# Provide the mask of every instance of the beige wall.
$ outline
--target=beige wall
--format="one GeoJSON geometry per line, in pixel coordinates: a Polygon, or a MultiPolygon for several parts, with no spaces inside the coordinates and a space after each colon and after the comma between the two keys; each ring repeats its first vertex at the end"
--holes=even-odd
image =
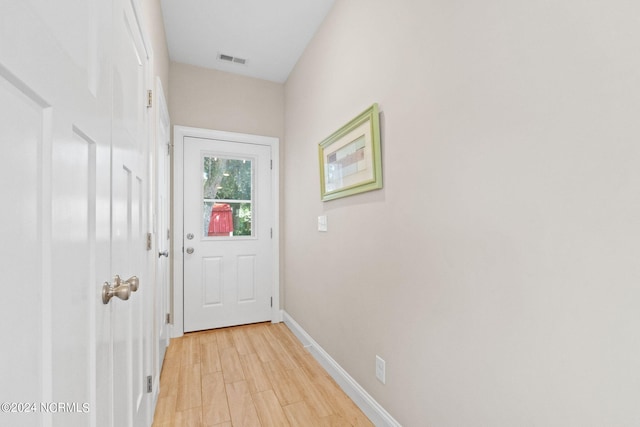
{"type": "Polygon", "coordinates": [[[282,138],[284,134],[284,88],[282,84],[228,73],[175,62],[171,62],[170,71],[171,76],[170,83],[171,100],[169,106],[172,123],[178,125],[252,134],[282,138]]]}
{"type": "MultiPolygon", "coordinates": [[[[142,18],[141,26],[146,38],[146,42],[151,44],[152,64],[151,62],[153,81],[151,82],[154,92],[156,89],[156,78],[160,79],[165,97],[168,103],[169,95],[168,91],[169,81],[169,57],[163,18],[160,0],[142,0],[141,4],[142,18]]],[[[150,127],[155,139],[156,123],[156,114],[154,113],[149,116],[151,121],[150,127]]]]}
{"type": "Polygon", "coordinates": [[[142,5],[143,13],[144,17],[145,29],[148,33],[153,51],[153,65],[154,75],[160,78],[166,98],[169,98],[168,88],[169,76],[169,57],[160,0],[143,0],[142,5]]]}
{"type": "Polygon", "coordinates": [[[404,426],[572,426],[637,425],[640,421],[640,309],[640,119],[640,57],[638,53],[640,3],[615,0],[607,3],[564,0],[545,2],[487,0],[483,2],[354,0],[339,0],[285,85],[285,280],[286,311],[404,426]],[[320,199],[316,144],[374,102],[381,106],[384,190],[324,203],[320,199]],[[387,385],[378,384],[373,373],[376,353],[387,361],[387,385]],[[317,215],[328,215],[328,233],[316,232],[317,215]]]}

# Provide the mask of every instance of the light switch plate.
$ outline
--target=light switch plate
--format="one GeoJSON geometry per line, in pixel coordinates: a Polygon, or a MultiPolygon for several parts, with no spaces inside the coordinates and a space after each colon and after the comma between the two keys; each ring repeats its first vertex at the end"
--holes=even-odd
{"type": "Polygon", "coordinates": [[[383,384],[387,383],[386,382],[386,362],[380,356],[376,355],[376,361],[375,372],[376,378],[383,384]]]}
{"type": "Polygon", "coordinates": [[[327,217],[323,215],[324,216],[318,216],[318,231],[325,232],[329,231],[328,230],[327,221],[327,217]]]}

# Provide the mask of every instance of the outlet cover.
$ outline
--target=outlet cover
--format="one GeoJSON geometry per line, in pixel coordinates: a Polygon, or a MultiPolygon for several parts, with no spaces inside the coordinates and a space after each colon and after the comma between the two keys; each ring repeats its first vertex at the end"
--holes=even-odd
{"type": "Polygon", "coordinates": [[[386,382],[386,369],[385,365],[386,365],[385,361],[381,357],[376,355],[376,378],[383,384],[387,383],[386,382]]]}

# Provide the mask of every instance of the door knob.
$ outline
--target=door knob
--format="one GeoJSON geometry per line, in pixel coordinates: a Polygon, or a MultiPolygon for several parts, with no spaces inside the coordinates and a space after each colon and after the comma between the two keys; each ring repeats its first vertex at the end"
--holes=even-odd
{"type": "Polygon", "coordinates": [[[158,257],[163,257],[161,256],[168,257],[169,255],[169,254],[168,250],[164,250],[166,251],[160,252],[158,253],[158,257]]]}
{"type": "Polygon", "coordinates": [[[132,292],[136,292],[138,290],[139,286],[139,279],[137,276],[133,276],[131,277],[125,281],[121,281],[121,284],[126,284],[130,286],[132,292]]]}
{"type": "Polygon", "coordinates": [[[108,304],[111,299],[115,296],[123,300],[128,300],[131,294],[131,285],[123,283],[117,274],[114,278],[113,284],[106,282],[103,284],[102,293],[102,298],[103,304],[108,304]]]}
{"type": "Polygon", "coordinates": [[[139,280],[137,276],[133,276],[128,279],[123,281],[118,275],[116,275],[112,284],[105,282],[102,289],[102,298],[103,304],[108,304],[111,299],[115,296],[123,300],[128,300],[132,292],[136,292],[139,287],[139,280]]]}
{"type": "Polygon", "coordinates": [[[188,247],[186,250],[187,254],[193,254],[194,252],[194,248],[192,247],[188,247]]]}

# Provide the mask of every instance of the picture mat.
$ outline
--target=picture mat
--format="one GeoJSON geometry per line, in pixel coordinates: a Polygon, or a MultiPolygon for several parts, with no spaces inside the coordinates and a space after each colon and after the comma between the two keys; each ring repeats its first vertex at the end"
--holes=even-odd
{"type": "Polygon", "coordinates": [[[373,162],[371,144],[371,131],[370,122],[366,121],[334,143],[324,150],[325,166],[325,189],[327,193],[371,181],[374,179],[373,162]]]}

